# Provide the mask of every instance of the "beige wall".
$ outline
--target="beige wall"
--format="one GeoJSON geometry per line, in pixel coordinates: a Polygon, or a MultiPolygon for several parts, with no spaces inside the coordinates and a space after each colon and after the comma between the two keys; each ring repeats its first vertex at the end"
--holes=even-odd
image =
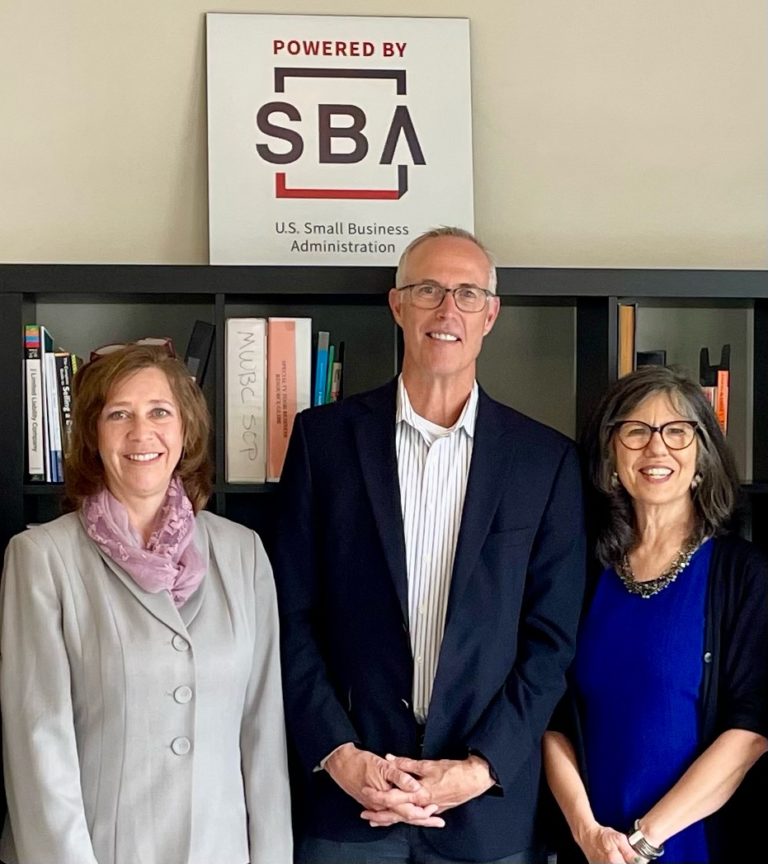
{"type": "Polygon", "coordinates": [[[271,0],[196,3],[189,0],[0,0],[0,261],[203,263],[207,260],[204,11],[467,16],[471,19],[475,150],[476,228],[505,265],[768,268],[768,4],[763,0],[391,0],[271,0]]]}

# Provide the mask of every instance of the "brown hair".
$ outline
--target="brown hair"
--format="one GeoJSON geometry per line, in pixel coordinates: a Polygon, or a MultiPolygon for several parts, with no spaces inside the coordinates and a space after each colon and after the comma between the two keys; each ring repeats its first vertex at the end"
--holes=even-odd
{"type": "Polygon", "coordinates": [[[168,355],[164,347],[130,344],[109,354],[102,356],[80,368],[73,379],[73,406],[71,435],[64,462],[65,510],[78,510],[85,498],[102,490],[105,485],[105,473],[98,447],[98,420],[112,387],[126,377],[145,368],[156,368],[164,373],[179,409],[183,428],[183,451],[175,472],[181,481],[196,513],[206,505],[212,489],[212,467],[209,452],[211,419],[203,394],[181,361],[168,355]]]}

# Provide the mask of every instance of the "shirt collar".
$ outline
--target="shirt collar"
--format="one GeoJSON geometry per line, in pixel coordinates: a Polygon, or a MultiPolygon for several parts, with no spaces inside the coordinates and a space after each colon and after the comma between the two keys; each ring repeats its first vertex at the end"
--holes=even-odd
{"type": "Polygon", "coordinates": [[[475,379],[469,396],[456,423],[451,428],[441,427],[422,417],[414,410],[407,393],[401,374],[398,379],[396,407],[396,423],[404,422],[411,426],[421,433],[427,430],[443,430],[445,434],[451,433],[463,429],[470,438],[474,437],[475,426],[477,413],[479,392],[478,384],[475,379]]]}

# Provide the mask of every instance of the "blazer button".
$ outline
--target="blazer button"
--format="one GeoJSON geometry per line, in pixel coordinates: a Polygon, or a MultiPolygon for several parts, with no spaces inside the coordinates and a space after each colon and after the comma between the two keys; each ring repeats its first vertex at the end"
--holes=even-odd
{"type": "Polygon", "coordinates": [[[175,689],[173,696],[176,702],[182,704],[188,703],[192,698],[192,692],[191,688],[185,685],[183,685],[175,689]]]}
{"type": "Polygon", "coordinates": [[[189,650],[189,642],[185,638],[178,634],[174,634],[172,640],[172,644],[174,648],[178,651],[183,652],[189,650]]]}
{"type": "Polygon", "coordinates": [[[171,744],[171,748],[174,754],[179,755],[185,755],[189,753],[191,749],[191,741],[186,737],[176,737],[171,744]]]}
{"type": "Polygon", "coordinates": [[[704,663],[708,664],[712,662],[713,658],[713,656],[711,652],[706,652],[703,657],[703,659],[704,663]]]}

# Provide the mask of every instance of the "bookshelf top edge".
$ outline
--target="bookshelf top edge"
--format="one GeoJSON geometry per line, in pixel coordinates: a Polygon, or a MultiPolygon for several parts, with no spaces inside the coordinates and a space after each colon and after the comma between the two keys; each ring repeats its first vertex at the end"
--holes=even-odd
{"type": "MultiPolygon", "coordinates": [[[[394,284],[394,269],[390,267],[291,266],[241,266],[152,264],[0,264],[0,293],[108,295],[130,294],[137,295],[169,294],[180,295],[331,295],[369,296],[383,293],[394,284]]],[[[768,298],[768,270],[718,270],[579,268],[536,268],[498,267],[499,295],[509,297],[629,297],[635,299],[659,297],[717,299],[731,298],[754,299],[768,298]]]]}

